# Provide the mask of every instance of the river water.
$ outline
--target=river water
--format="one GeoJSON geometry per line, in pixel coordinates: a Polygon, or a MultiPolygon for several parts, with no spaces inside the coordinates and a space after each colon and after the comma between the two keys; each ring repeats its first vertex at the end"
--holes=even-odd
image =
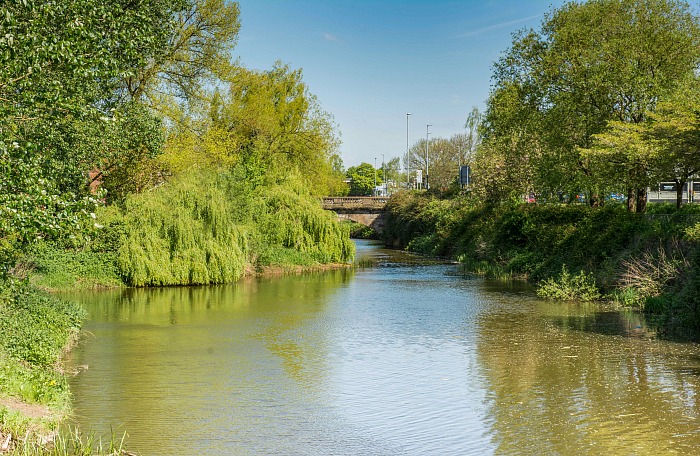
{"type": "Polygon", "coordinates": [[[358,241],[358,257],[376,260],[376,267],[285,277],[252,279],[233,285],[209,287],[119,290],[73,296],[90,311],[84,335],[70,362],[81,372],[71,379],[76,423],[101,435],[128,433],[127,448],[145,455],[446,455],[492,454],[621,455],[700,454],[700,345],[658,341],[639,315],[588,305],[539,301],[529,287],[460,276],[455,265],[431,261],[358,241]]]}

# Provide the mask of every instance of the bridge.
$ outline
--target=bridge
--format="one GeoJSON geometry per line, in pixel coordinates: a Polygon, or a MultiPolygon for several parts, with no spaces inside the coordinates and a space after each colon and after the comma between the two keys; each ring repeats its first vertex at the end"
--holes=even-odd
{"type": "Polygon", "coordinates": [[[385,224],[384,209],[386,203],[390,197],[324,197],[322,203],[324,209],[337,212],[339,220],[351,220],[371,228],[378,232],[382,232],[385,224]]]}

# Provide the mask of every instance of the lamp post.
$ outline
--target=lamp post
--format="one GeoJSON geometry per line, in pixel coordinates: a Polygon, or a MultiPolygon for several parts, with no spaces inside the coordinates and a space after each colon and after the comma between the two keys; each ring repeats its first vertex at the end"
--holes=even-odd
{"type": "Polygon", "coordinates": [[[411,188],[410,187],[410,168],[409,145],[409,118],[411,114],[412,113],[408,113],[406,114],[407,120],[407,124],[406,133],[407,131],[406,140],[406,161],[407,181],[407,189],[411,188]]]}
{"type": "Polygon", "coordinates": [[[376,169],[377,159],[375,156],[374,161],[375,162],[374,169],[374,187],[372,193],[373,196],[378,196],[376,195],[377,179],[377,173],[376,169]]]}
{"type": "Polygon", "coordinates": [[[383,196],[388,196],[388,187],[386,179],[385,164],[384,154],[380,154],[382,155],[382,164],[383,172],[382,174],[385,187],[385,195],[383,196]]]}
{"type": "Polygon", "coordinates": [[[429,133],[429,127],[433,125],[429,124],[427,125],[426,126],[426,151],[425,155],[426,165],[426,190],[430,189],[429,188],[429,133]]]}

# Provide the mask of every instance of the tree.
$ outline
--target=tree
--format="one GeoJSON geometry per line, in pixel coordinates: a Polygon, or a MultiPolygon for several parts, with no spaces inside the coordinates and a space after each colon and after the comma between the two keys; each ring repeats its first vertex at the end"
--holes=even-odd
{"type": "Polygon", "coordinates": [[[125,76],[121,82],[122,89],[129,99],[145,101],[151,108],[162,109],[165,97],[191,102],[210,98],[206,85],[217,82],[227,76],[232,69],[230,54],[236,44],[240,25],[238,3],[221,0],[180,0],[181,7],[175,10],[168,29],[167,42],[155,56],[135,71],[125,76]]]}
{"type": "Polygon", "coordinates": [[[372,196],[375,186],[375,181],[377,186],[381,185],[383,183],[381,173],[370,164],[363,162],[360,165],[348,168],[346,175],[351,179],[349,195],[356,196],[372,196]]]}
{"type": "MultiPolygon", "coordinates": [[[[160,0],[98,2],[94,0],[81,0],[70,2],[33,2],[10,0],[0,5],[0,28],[3,32],[0,42],[0,145],[3,173],[0,207],[3,271],[12,265],[12,254],[37,238],[57,236],[69,233],[87,220],[93,201],[89,200],[87,182],[88,162],[102,160],[98,153],[105,140],[100,136],[105,120],[121,109],[117,94],[118,81],[153,59],[164,47],[173,14],[185,3],[160,0]]],[[[151,128],[153,124],[145,121],[140,127],[151,128]]]]}
{"type": "Polygon", "coordinates": [[[317,99],[311,94],[302,80],[302,70],[294,70],[278,62],[272,69],[262,72],[251,71],[244,68],[236,68],[228,80],[229,94],[223,98],[219,122],[210,126],[227,136],[228,153],[236,161],[243,161],[254,175],[283,175],[290,169],[301,170],[314,194],[329,193],[329,186],[337,186],[327,181],[329,175],[334,177],[332,165],[339,144],[332,117],[321,109],[317,99]]]}
{"type": "Polygon", "coordinates": [[[460,134],[454,135],[451,141],[453,141],[459,152],[459,164],[466,164],[472,162],[477,149],[481,141],[479,130],[482,122],[482,115],[477,107],[473,107],[469,114],[465,123],[464,128],[467,130],[465,134],[460,134]]]}
{"type": "MultiPolygon", "coordinates": [[[[550,194],[588,188],[591,196],[604,190],[602,180],[595,175],[617,165],[614,161],[604,161],[586,154],[594,142],[594,135],[603,132],[611,121],[633,124],[642,123],[664,93],[670,91],[697,67],[699,61],[700,25],[686,2],[671,0],[601,0],[582,4],[569,3],[547,14],[539,32],[532,30],[517,34],[511,47],[496,65],[494,93],[487,107],[484,140],[503,143],[516,138],[521,144],[535,141],[535,154],[518,146],[507,149],[508,153],[518,153],[522,158],[511,162],[529,164],[534,186],[550,194]],[[503,98],[508,93],[515,95],[503,98]]],[[[634,186],[628,189],[630,210],[643,211],[646,203],[645,188],[641,187],[649,171],[633,160],[621,159],[630,166],[619,170],[630,175],[618,178],[634,186]]],[[[488,151],[498,151],[493,147],[486,147],[488,151]]]]}
{"type": "Polygon", "coordinates": [[[397,185],[401,177],[400,157],[391,158],[385,165],[386,175],[387,181],[392,181],[397,185]]]}
{"type": "MultiPolygon", "coordinates": [[[[682,202],[682,189],[689,179],[700,171],[700,100],[700,81],[694,76],[671,93],[660,99],[654,111],[647,112],[644,123],[609,122],[607,131],[593,136],[596,140],[592,149],[587,151],[590,156],[602,159],[606,163],[615,162],[617,169],[627,169],[622,175],[639,180],[627,185],[634,187],[646,186],[664,180],[674,180],[677,193],[676,201],[678,208],[682,202]],[[642,170],[636,176],[634,170],[642,170]]],[[[619,172],[610,174],[609,178],[616,178],[620,176],[619,172]]]]}
{"type": "Polygon", "coordinates": [[[690,178],[700,173],[700,80],[696,77],[691,77],[668,97],[659,102],[655,112],[649,113],[647,127],[659,157],[657,175],[662,181],[671,176],[676,183],[677,197],[677,208],[682,204],[682,189],[690,178]]]}

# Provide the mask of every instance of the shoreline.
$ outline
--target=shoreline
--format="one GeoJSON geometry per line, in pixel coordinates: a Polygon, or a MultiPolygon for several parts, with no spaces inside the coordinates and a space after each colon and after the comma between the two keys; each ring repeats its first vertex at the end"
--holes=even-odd
{"type": "MultiPolygon", "coordinates": [[[[21,452],[24,445],[38,445],[44,447],[52,444],[58,435],[57,429],[71,416],[72,411],[35,403],[31,403],[14,396],[0,396],[0,410],[6,410],[5,414],[15,416],[14,420],[21,422],[24,432],[20,432],[16,429],[7,429],[7,426],[0,427],[0,455],[11,454],[17,450],[21,452]]],[[[323,272],[353,268],[355,263],[327,263],[311,265],[271,265],[259,267],[248,265],[243,274],[238,280],[229,283],[245,282],[255,280],[259,278],[270,278],[323,272]]],[[[68,339],[63,347],[60,358],[53,370],[66,377],[74,374],[66,371],[64,362],[65,358],[76,344],[77,336],[73,335],[68,339]]],[[[100,291],[124,288],[163,288],[168,286],[154,287],[132,287],[122,284],[118,286],[97,283],[96,287],[86,288],[82,291],[100,291]]],[[[60,294],[71,290],[63,288],[48,288],[33,284],[32,286],[59,299],[63,300],[60,294]]],[[[222,285],[214,283],[197,286],[222,285]]]]}

